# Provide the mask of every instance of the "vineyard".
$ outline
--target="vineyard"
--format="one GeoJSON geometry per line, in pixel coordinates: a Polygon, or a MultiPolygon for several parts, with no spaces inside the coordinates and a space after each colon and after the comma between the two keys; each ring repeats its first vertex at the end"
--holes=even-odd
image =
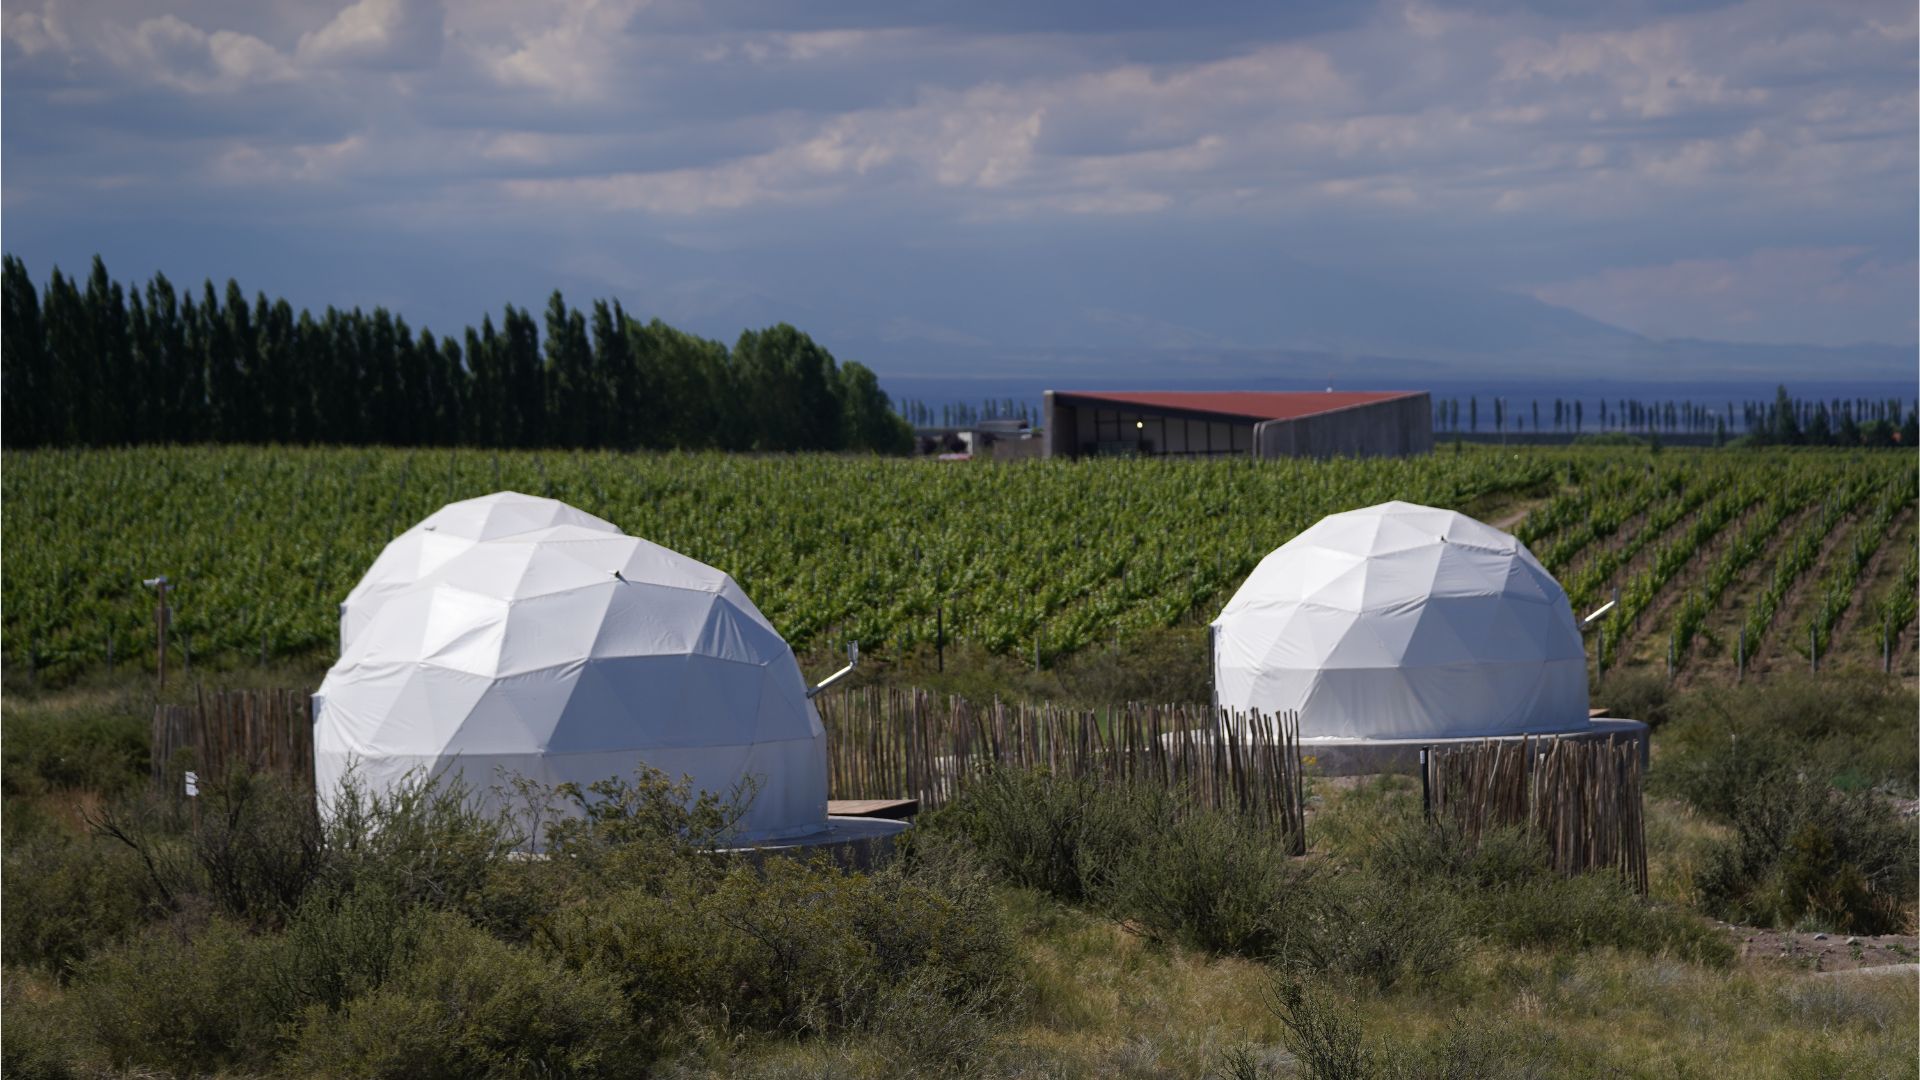
{"type": "Polygon", "coordinates": [[[193,448],[12,453],[5,469],[4,657],[11,674],[57,680],[100,665],[154,662],[153,596],[140,582],[163,573],[173,581],[173,648],[211,665],[329,656],[336,643],[338,603],[387,540],[446,502],[506,488],[556,497],[730,572],[801,651],[858,639],[866,651],[898,655],[925,648],[938,636],[1043,667],[1092,646],[1121,647],[1143,633],[1209,619],[1264,554],[1325,514],[1392,499],[1458,508],[1513,529],[1561,580],[1582,614],[1619,593],[1590,650],[1602,666],[1671,664],[1678,677],[1730,675],[1787,664],[1845,662],[1913,668],[1916,460],[1910,453],[1804,450],[1664,451],[1635,448],[1467,449],[1407,460],[1304,462],[1118,460],[986,466],[844,457],[415,450],[193,448]]]}

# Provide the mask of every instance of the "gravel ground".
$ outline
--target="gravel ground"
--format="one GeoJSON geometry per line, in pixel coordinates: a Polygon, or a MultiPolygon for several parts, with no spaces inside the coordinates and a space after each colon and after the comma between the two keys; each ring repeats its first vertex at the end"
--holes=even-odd
{"type": "Polygon", "coordinates": [[[1920,958],[1920,940],[1913,935],[1888,935],[1864,936],[1786,931],[1722,924],[1728,932],[1737,935],[1741,945],[1743,959],[1751,963],[1778,964],[1825,972],[1844,971],[1913,963],[1920,958]]]}

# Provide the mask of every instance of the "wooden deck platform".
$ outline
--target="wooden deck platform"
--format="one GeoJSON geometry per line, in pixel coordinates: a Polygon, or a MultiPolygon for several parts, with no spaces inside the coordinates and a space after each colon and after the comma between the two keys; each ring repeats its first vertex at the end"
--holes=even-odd
{"type": "Polygon", "coordinates": [[[828,814],[832,817],[859,817],[892,820],[907,820],[916,815],[918,810],[918,799],[865,799],[861,800],[828,800],[828,814]]]}

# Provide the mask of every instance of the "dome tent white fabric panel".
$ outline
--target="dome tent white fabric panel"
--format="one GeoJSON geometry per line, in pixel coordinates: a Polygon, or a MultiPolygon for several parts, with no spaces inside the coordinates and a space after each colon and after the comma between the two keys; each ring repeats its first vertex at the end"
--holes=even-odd
{"type": "Polygon", "coordinates": [[[388,598],[349,644],[316,695],[316,786],[323,801],[336,792],[348,769],[376,791],[417,770],[460,774],[490,808],[503,771],[550,784],[630,777],[642,763],[724,796],[751,779],[757,790],[739,832],[742,842],[795,838],[826,827],[826,737],[791,649],[731,578],[712,567],[635,537],[577,525],[565,525],[479,542],[388,598]]]}
{"type": "Polygon", "coordinates": [[[1380,739],[1457,738],[1577,731],[1589,726],[1585,649],[1564,590],[1514,537],[1452,511],[1394,502],[1326,517],[1263,559],[1213,623],[1217,703],[1231,709],[1298,710],[1303,738],[1380,739]]]}
{"type": "Polygon", "coordinates": [[[617,534],[621,531],[611,523],[554,499],[506,491],[448,504],[389,542],[341,605],[341,645],[343,653],[384,602],[474,545],[485,541],[564,524],[617,534]]]}

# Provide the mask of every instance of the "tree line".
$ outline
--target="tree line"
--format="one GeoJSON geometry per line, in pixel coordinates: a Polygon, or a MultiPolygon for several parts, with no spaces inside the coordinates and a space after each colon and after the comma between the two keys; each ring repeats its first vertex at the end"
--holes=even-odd
{"type": "Polygon", "coordinates": [[[895,410],[916,428],[933,427],[968,427],[990,420],[1018,420],[1033,424],[1039,420],[1036,412],[1030,410],[1028,402],[1007,398],[997,399],[986,399],[977,407],[965,402],[952,402],[942,405],[937,409],[918,399],[905,399],[895,403],[895,410]]]}
{"type": "Polygon", "coordinates": [[[37,288],[21,259],[7,255],[0,276],[0,436],[8,447],[194,443],[366,444],[774,451],[910,452],[913,434],[864,364],[838,361],[806,334],[786,324],[743,333],[732,347],[626,314],[619,303],[597,300],[583,313],[554,292],[541,319],[508,304],[497,326],[490,315],[461,334],[438,337],[381,308],[295,312],[286,299],[248,298],[237,282],[179,290],[161,273],[142,285],[115,283],[97,255],[85,282],[54,269],[44,289],[37,288]]]}
{"type": "Polygon", "coordinates": [[[1464,422],[1460,399],[1435,400],[1434,417],[1436,431],[1630,432],[1650,435],[1673,434],[1710,435],[1722,441],[1737,437],[1749,444],[1909,447],[1916,445],[1920,415],[1897,399],[1843,398],[1828,400],[1796,398],[1781,385],[1773,401],[1753,401],[1724,403],[1724,409],[1691,401],[1650,401],[1598,399],[1590,412],[1584,400],[1555,398],[1546,414],[1536,398],[1524,412],[1507,398],[1492,397],[1484,420],[1478,396],[1468,398],[1464,422]]]}

